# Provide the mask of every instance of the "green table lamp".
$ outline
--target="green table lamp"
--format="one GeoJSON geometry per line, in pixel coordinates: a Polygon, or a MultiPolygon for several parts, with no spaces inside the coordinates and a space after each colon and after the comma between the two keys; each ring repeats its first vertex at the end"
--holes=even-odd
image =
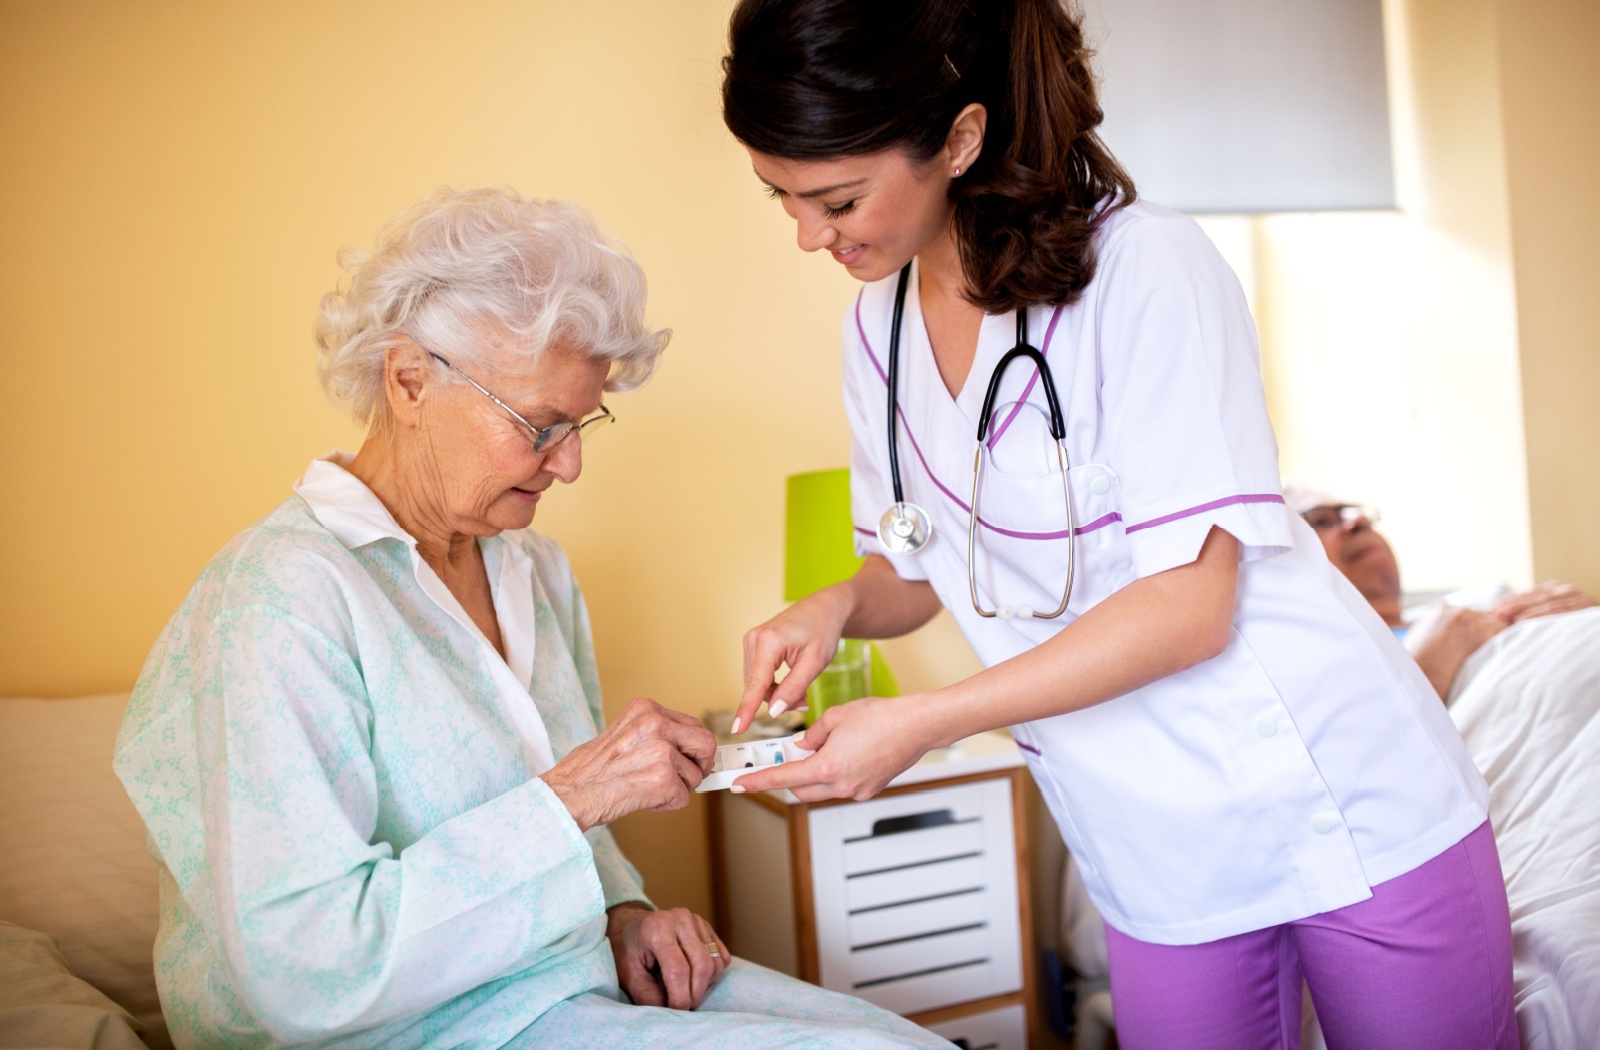
{"type": "MultiPolygon", "coordinates": [[[[791,475],[787,480],[785,566],[785,600],[794,602],[853,575],[865,561],[854,551],[854,529],[850,508],[850,479],[846,468],[791,475]]],[[[899,696],[899,686],[877,646],[865,641],[842,640],[838,655],[808,691],[807,724],[815,720],[827,706],[866,695],[899,696]]]]}

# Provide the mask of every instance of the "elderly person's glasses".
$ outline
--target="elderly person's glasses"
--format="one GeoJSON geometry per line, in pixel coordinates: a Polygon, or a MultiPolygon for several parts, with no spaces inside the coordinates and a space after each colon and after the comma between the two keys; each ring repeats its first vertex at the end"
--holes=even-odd
{"type": "Polygon", "coordinates": [[[1380,512],[1376,507],[1352,504],[1339,504],[1315,507],[1303,513],[1302,518],[1316,531],[1326,531],[1354,525],[1358,521],[1363,519],[1370,525],[1380,520],[1380,512]]]}
{"type": "Polygon", "coordinates": [[[544,428],[536,427],[499,398],[474,380],[470,376],[437,353],[428,350],[429,355],[462,378],[510,416],[522,429],[533,445],[535,451],[546,452],[575,432],[581,442],[605,425],[615,421],[615,417],[602,402],[597,413],[577,422],[561,421],[544,428]]]}

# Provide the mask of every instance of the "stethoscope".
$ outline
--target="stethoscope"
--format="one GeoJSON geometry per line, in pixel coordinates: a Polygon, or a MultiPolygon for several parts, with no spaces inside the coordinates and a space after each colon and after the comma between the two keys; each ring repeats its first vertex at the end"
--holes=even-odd
{"type": "MultiPolygon", "coordinates": [[[[1066,611],[1074,584],[1076,522],[1070,482],[1070,464],[1065,445],[1065,424],[1052,374],[1042,353],[1028,343],[1027,309],[1017,310],[1017,342],[994,366],[978,422],[967,535],[967,571],[972,607],[981,617],[1006,619],[1017,618],[1053,619],[1066,611]],[[1031,360],[1039,373],[1048,403],[1050,431],[1055,444],[1063,485],[1068,521],[1067,535],[1068,551],[1066,581],[1060,605],[1046,613],[1022,606],[1001,605],[992,610],[984,608],[979,594],[975,572],[976,537],[979,520],[979,495],[984,467],[984,445],[997,394],[1007,368],[1019,357],[1031,360]]],[[[877,530],[881,545],[891,554],[915,554],[924,548],[934,533],[930,517],[922,507],[904,499],[898,456],[897,389],[900,335],[911,268],[910,263],[900,271],[893,311],[886,380],[888,389],[888,448],[894,503],[881,517],[877,530]]]]}

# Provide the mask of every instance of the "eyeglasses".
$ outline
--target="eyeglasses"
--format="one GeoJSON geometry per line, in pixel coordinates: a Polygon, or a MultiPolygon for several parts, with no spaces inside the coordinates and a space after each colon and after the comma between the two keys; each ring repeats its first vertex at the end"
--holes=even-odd
{"type": "Polygon", "coordinates": [[[1380,520],[1381,514],[1376,507],[1352,504],[1318,506],[1300,515],[1314,530],[1325,531],[1350,526],[1363,519],[1370,525],[1380,520]]]}
{"type": "Polygon", "coordinates": [[[546,452],[576,431],[580,442],[605,425],[615,421],[615,417],[602,402],[596,414],[578,422],[562,421],[543,428],[536,427],[500,399],[446,359],[434,352],[428,351],[429,355],[464,379],[497,406],[506,412],[521,428],[537,452],[546,452]]]}

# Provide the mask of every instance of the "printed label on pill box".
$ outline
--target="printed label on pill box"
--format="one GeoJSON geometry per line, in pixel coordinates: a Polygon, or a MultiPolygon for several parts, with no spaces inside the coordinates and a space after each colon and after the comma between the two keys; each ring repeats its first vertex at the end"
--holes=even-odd
{"type": "Polygon", "coordinates": [[[702,792],[727,789],[739,777],[749,772],[808,757],[812,752],[793,744],[796,735],[791,737],[743,742],[720,746],[715,753],[712,769],[696,790],[702,792]]]}

